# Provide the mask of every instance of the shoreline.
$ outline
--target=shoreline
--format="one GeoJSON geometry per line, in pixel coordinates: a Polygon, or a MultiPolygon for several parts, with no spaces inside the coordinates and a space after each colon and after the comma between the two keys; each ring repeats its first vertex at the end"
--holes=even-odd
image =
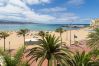
{"type": "MultiPolygon", "coordinates": [[[[71,28],[66,27],[67,28],[69,29],[66,29],[65,28],[64,26],[63,29],[68,31],[71,30],[78,30],[86,28],[87,27],[78,28],[72,28],[70,29],[71,28]]],[[[10,32],[13,31],[11,32],[15,31],[19,31],[21,29],[27,29],[29,28],[20,28],[16,30],[9,30],[11,29],[7,30],[1,30],[0,28],[0,31],[6,31],[10,32]]],[[[54,30],[37,30],[29,29],[30,32],[31,31],[45,31],[43,32],[50,31],[56,31],[54,30]]],[[[89,28],[87,28],[87,29],[88,29],[89,28]]]]}

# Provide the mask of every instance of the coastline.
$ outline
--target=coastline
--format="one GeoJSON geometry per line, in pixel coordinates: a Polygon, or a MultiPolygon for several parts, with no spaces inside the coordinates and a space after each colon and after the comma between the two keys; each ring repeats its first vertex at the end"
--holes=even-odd
{"type": "MultiPolygon", "coordinates": [[[[4,24],[0,24],[0,31],[17,31],[21,29],[25,29],[26,28],[32,31],[42,31],[40,30],[45,31],[55,31],[56,29],[61,27],[65,30],[70,30],[70,28],[68,24],[4,24]],[[67,25],[67,27],[65,26],[67,25]]],[[[78,25],[74,24],[73,24],[71,29],[74,30],[79,29],[88,25],[89,24],[76,24],[78,25]],[[74,28],[73,29],[73,27],[74,27],[74,28]]]]}

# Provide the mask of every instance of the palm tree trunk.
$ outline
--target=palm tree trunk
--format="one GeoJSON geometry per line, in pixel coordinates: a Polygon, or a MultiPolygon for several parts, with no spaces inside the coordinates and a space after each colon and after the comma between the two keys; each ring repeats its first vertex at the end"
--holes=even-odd
{"type": "Polygon", "coordinates": [[[44,36],[42,36],[42,37],[44,41],[44,36]]]}
{"type": "Polygon", "coordinates": [[[50,66],[50,63],[48,59],[48,66],[50,66]]]}
{"type": "Polygon", "coordinates": [[[52,66],[53,64],[51,59],[48,59],[48,66],[52,66]]]}
{"type": "Polygon", "coordinates": [[[4,39],[4,52],[5,50],[5,37],[4,39]]]}

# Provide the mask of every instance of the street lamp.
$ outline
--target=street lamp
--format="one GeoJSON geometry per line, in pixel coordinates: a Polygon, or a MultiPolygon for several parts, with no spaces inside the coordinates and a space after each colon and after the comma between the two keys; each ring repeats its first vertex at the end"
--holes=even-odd
{"type": "Polygon", "coordinates": [[[10,40],[9,42],[9,54],[10,52],[10,40]]]}
{"type": "Polygon", "coordinates": [[[70,46],[71,44],[71,33],[72,21],[70,24],[70,46]]]}

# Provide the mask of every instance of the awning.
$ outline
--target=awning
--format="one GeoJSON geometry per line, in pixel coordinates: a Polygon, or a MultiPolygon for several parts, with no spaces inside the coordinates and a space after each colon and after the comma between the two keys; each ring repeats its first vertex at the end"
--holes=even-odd
{"type": "Polygon", "coordinates": [[[36,38],[33,38],[29,39],[25,39],[26,42],[31,41],[40,41],[36,38]]]}

